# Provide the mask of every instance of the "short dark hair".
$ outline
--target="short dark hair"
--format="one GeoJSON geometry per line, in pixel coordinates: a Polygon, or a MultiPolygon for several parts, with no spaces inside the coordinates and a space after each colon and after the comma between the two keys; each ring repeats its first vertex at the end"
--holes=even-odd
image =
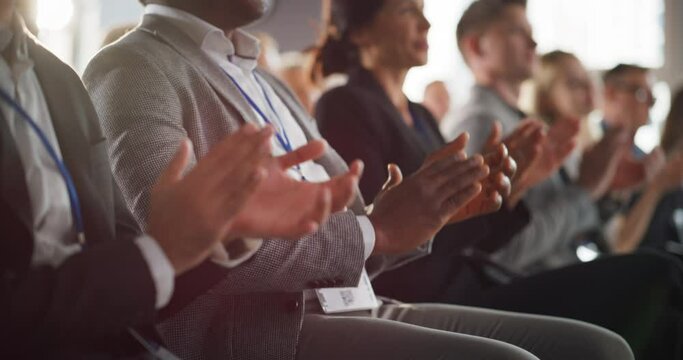
{"type": "Polygon", "coordinates": [[[635,72],[638,73],[650,73],[651,69],[644,67],[636,65],[630,64],[620,64],[605,72],[602,77],[603,83],[606,85],[612,85],[621,80],[624,75],[635,72]]]}
{"type": "Polygon", "coordinates": [[[527,0],[475,0],[464,12],[457,26],[456,35],[458,46],[462,52],[461,44],[465,37],[475,33],[482,33],[495,21],[499,20],[505,9],[510,6],[521,6],[526,8],[527,4],[527,0]]]}

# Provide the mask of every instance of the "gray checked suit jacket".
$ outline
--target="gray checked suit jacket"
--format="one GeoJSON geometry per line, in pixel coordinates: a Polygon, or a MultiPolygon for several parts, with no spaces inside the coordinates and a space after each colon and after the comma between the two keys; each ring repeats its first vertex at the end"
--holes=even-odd
{"type": "MultiPolygon", "coordinates": [[[[215,144],[253,116],[248,104],[218,66],[206,57],[184,33],[160,17],[147,15],[137,29],[120,41],[100,52],[91,62],[85,72],[84,79],[96,106],[108,143],[114,173],[129,206],[143,228],[149,201],[149,190],[170,161],[182,139],[189,138],[193,143],[196,157],[201,158],[215,144]]],[[[319,231],[296,242],[269,239],[248,262],[227,273],[217,285],[158,326],[169,347],[183,358],[194,359],[222,358],[239,359],[294,359],[304,313],[304,290],[322,287],[350,287],[357,286],[364,264],[371,276],[427,254],[430,246],[423,246],[412,253],[397,257],[372,257],[364,263],[364,243],[356,215],[364,214],[364,204],[359,195],[349,211],[333,215],[319,231]]],[[[286,87],[270,75],[261,73],[289,108],[309,139],[321,138],[314,123],[286,87]]],[[[318,161],[332,177],[347,171],[346,165],[333,149],[318,161]]]]}

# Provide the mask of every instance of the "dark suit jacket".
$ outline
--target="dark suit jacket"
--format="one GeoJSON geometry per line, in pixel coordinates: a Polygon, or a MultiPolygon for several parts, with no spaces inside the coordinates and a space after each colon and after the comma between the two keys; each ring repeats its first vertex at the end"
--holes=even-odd
{"type": "Polygon", "coordinates": [[[0,227],[2,231],[0,243],[0,358],[59,358],[90,357],[95,354],[126,355],[140,351],[127,335],[125,328],[150,324],[155,320],[155,287],[142,254],[132,240],[138,233],[138,229],[128,212],[112,179],[105,142],[91,101],[79,78],[70,68],[29,38],[29,50],[48,105],[64,160],[74,179],[83,212],[87,245],[84,251],[71,257],[59,267],[30,267],[33,246],[32,217],[24,170],[5,119],[0,114],[0,227]]]}
{"type": "MultiPolygon", "coordinates": [[[[317,104],[316,113],[320,130],[326,140],[348,161],[361,158],[365,163],[365,170],[360,183],[361,190],[365,199],[374,199],[387,177],[387,164],[394,163],[399,165],[406,177],[419,169],[428,155],[446,144],[439,131],[436,121],[427,109],[416,103],[409,104],[416,125],[412,128],[406,125],[399,112],[371,73],[363,69],[351,70],[348,84],[325,93],[317,104]]],[[[462,254],[473,249],[487,253],[494,251],[503,245],[529,222],[529,216],[526,207],[522,205],[512,211],[502,210],[496,213],[445,227],[436,237],[431,255],[380,276],[374,282],[375,288],[379,294],[411,302],[436,301],[443,299],[444,293],[454,291],[452,287],[463,288],[457,275],[463,275],[463,261],[456,260],[479,261],[462,254]]]]}

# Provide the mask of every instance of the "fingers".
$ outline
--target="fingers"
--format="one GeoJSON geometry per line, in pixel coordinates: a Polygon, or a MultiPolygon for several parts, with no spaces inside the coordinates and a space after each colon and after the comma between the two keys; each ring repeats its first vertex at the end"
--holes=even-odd
{"type": "Polygon", "coordinates": [[[161,186],[166,186],[172,184],[181,180],[184,171],[187,167],[189,162],[191,151],[191,142],[187,139],[182,141],[175,155],[166,169],[159,178],[157,184],[161,186]]]}
{"type": "Polygon", "coordinates": [[[481,193],[482,189],[481,184],[477,183],[465,188],[457,192],[451,196],[446,199],[442,206],[444,210],[448,213],[454,214],[455,213],[481,193]]]}
{"type": "Polygon", "coordinates": [[[440,183],[449,181],[470,170],[477,168],[482,168],[484,167],[488,169],[484,162],[484,158],[480,155],[476,155],[468,159],[463,160],[451,157],[435,163],[424,171],[425,176],[435,179],[440,183]]]}
{"type": "Polygon", "coordinates": [[[301,147],[278,158],[278,162],[282,169],[288,169],[306,162],[315,160],[323,156],[327,149],[327,142],[320,140],[312,141],[301,147]]]}
{"type": "Polygon", "coordinates": [[[306,235],[317,231],[322,223],[329,217],[332,211],[332,194],[330,190],[320,186],[320,192],[316,199],[315,204],[311,210],[296,228],[293,234],[289,237],[292,241],[298,239],[306,235]]]}
{"type": "Polygon", "coordinates": [[[502,126],[499,121],[495,121],[493,125],[492,124],[492,129],[488,138],[485,143],[484,149],[490,150],[495,148],[501,142],[502,138],[502,126]]]}
{"type": "Polygon", "coordinates": [[[476,183],[478,183],[487,177],[490,172],[488,166],[484,165],[483,161],[477,162],[476,159],[468,160],[469,163],[454,167],[443,173],[439,179],[438,178],[435,184],[438,192],[443,193],[447,196],[451,196],[476,183]]]}
{"type": "Polygon", "coordinates": [[[364,169],[364,165],[362,161],[357,160],[351,164],[349,172],[343,175],[329,181],[326,187],[331,191],[332,201],[332,211],[337,212],[342,210],[352,202],[356,194],[358,183],[364,169]]]}
{"type": "Polygon", "coordinates": [[[425,162],[425,166],[426,165],[439,161],[445,158],[451,157],[455,157],[463,159],[466,157],[465,149],[468,143],[470,138],[469,133],[465,132],[459,136],[454,140],[442,148],[435,152],[430,155],[425,162]]]}
{"type": "Polygon", "coordinates": [[[506,161],[509,157],[508,148],[503,144],[499,144],[491,150],[492,151],[484,156],[484,163],[490,167],[492,173],[501,172],[506,165],[506,161]]]}
{"type": "Polygon", "coordinates": [[[251,176],[258,166],[262,166],[271,158],[270,151],[270,141],[272,130],[268,129],[263,129],[254,133],[248,128],[227,139],[216,147],[200,161],[191,175],[194,180],[201,179],[201,186],[219,192],[223,192],[225,187],[230,185],[233,178],[241,178],[251,176]]]}

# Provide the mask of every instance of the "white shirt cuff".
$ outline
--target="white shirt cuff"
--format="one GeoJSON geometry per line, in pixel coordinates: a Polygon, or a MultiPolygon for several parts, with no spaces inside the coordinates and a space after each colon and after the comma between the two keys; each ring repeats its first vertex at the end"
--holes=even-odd
{"type": "Polygon", "coordinates": [[[170,301],[174,290],[175,272],[169,260],[157,242],[149,236],[143,235],[135,240],[136,245],[138,246],[148,266],[155,285],[156,295],[156,309],[160,309],[167,305],[170,301]]]}
{"type": "Polygon", "coordinates": [[[367,216],[357,216],[357,219],[360,226],[363,238],[364,243],[365,257],[365,261],[370,257],[374,250],[376,236],[375,234],[374,227],[371,222],[367,216]]]}
{"type": "Polygon", "coordinates": [[[241,239],[235,241],[227,246],[227,247],[222,244],[218,244],[213,250],[211,260],[216,264],[228,268],[235,268],[248,260],[255,255],[255,254],[261,247],[263,243],[263,239],[241,239]]]}

